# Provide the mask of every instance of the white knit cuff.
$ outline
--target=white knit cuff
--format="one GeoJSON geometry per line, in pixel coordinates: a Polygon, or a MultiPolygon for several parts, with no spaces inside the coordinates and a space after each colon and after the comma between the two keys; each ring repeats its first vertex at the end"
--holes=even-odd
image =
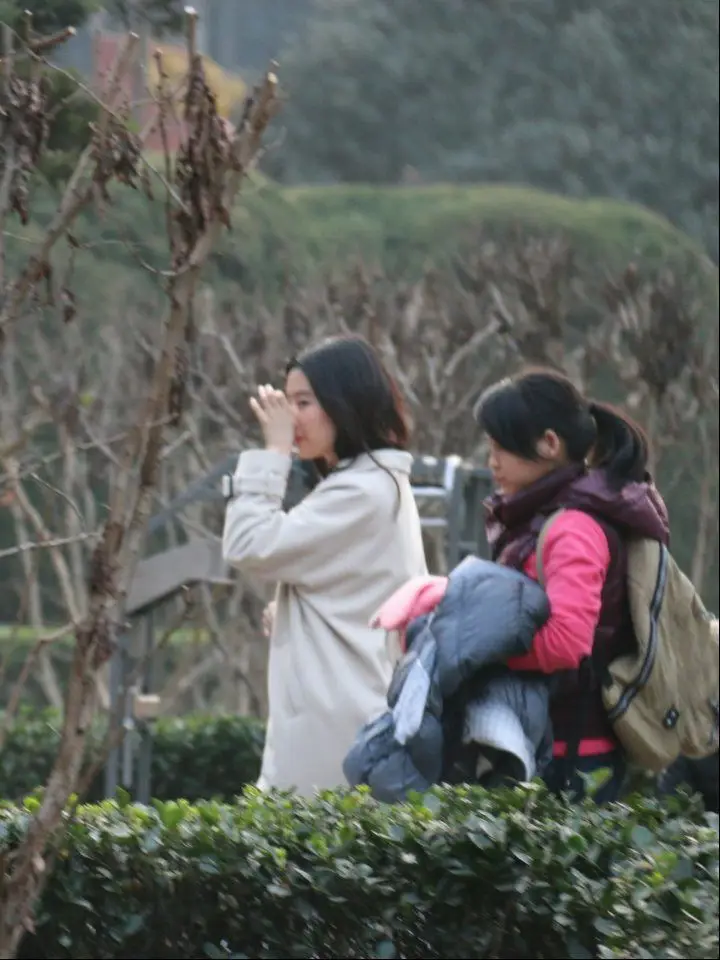
{"type": "Polygon", "coordinates": [[[257,494],[280,499],[284,497],[291,465],[291,456],[271,450],[256,449],[245,451],[240,454],[233,480],[233,492],[236,497],[245,494],[257,494]]]}

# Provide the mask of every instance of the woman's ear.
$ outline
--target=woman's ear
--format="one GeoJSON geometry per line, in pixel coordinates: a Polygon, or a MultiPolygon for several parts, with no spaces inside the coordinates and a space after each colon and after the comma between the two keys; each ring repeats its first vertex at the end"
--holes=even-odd
{"type": "Polygon", "coordinates": [[[564,448],[563,442],[555,431],[551,430],[547,430],[538,442],[536,447],[538,455],[541,459],[548,460],[558,460],[562,457],[564,448]]]}

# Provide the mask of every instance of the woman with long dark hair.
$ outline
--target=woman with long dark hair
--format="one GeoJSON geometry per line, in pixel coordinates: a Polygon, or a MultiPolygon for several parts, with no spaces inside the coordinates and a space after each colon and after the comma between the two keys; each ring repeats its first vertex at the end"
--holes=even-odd
{"type": "Polygon", "coordinates": [[[547,530],[540,559],[552,616],[536,635],[531,653],[509,664],[515,669],[558,675],[552,710],[555,757],[545,778],[552,790],[584,795],[586,776],[605,767],[612,775],[595,796],[600,803],[619,797],[625,773],[625,761],[602,704],[603,665],[631,650],[635,644],[626,588],[626,541],[635,534],[667,543],[669,535],[666,507],[647,473],[648,441],[641,428],[618,410],[586,398],[566,377],[552,370],[531,370],[496,384],[480,398],[475,415],[490,444],[489,462],[498,492],[488,503],[487,531],[494,559],[538,578],[537,541],[547,518],[562,509],[547,530]]]}
{"type": "Polygon", "coordinates": [[[233,496],[227,508],[223,541],[224,559],[248,573],[279,584],[270,627],[269,722],[259,786],[307,793],[344,784],[342,762],[359,728],[385,710],[385,699],[396,656],[369,622],[381,603],[409,578],[426,573],[419,518],[410,484],[409,430],[401,395],[374,349],[361,337],[337,337],[312,348],[288,364],[284,391],[262,386],[251,404],[264,432],[265,449],[242,452],[233,481],[233,496]],[[283,512],[283,501],[294,448],[301,459],[314,462],[321,480],[293,510],[283,512]]]}

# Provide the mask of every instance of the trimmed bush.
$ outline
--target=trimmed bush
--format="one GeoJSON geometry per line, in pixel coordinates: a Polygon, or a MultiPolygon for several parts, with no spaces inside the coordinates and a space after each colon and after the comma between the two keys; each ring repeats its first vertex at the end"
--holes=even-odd
{"type": "Polygon", "coordinates": [[[621,268],[634,258],[657,265],[670,261],[692,263],[697,270],[706,257],[697,243],[669,223],[667,219],[639,205],[605,198],[575,199],[528,187],[505,184],[458,185],[438,185],[390,187],[351,185],[265,189],[277,202],[282,201],[304,232],[308,251],[322,264],[346,261],[360,253],[392,274],[418,273],[429,258],[439,267],[461,253],[472,253],[481,232],[502,242],[518,231],[546,235],[561,235],[568,238],[581,262],[621,268]]]}
{"type": "MultiPolygon", "coordinates": [[[[706,958],[718,955],[718,817],[702,818],[694,808],[674,801],[668,809],[645,797],[608,809],[568,806],[532,786],[494,793],[463,789],[435,791],[404,806],[381,807],[363,793],[326,794],[312,803],[286,797],[264,797],[251,790],[234,805],[159,802],[147,809],[116,801],[80,808],[78,817],[67,819],[57,863],[20,956],[28,958],[309,958],[313,957],[638,958],[706,958]]],[[[18,841],[38,801],[32,798],[23,809],[0,809],[0,851],[18,841]]]]}
{"type": "MultiPolygon", "coordinates": [[[[230,801],[248,784],[257,780],[264,741],[264,724],[250,717],[192,715],[179,718],[163,718],[155,723],[151,778],[152,794],[160,800],[183,798],[190,800],[211,799],[230,801]]],[[[0,798],[11,800],[21,798],[45,783],[59,743],[61,721],[57,712],[49,711],[20,717],[14,723],[4,747],[0,752],[0,798]]],[[[92,786],[88,799],[95,800],[102,798],[102,774],[92,786]]],[[[98,729],[92,738],[91,749],[99,740],[101,733],[98,729]]]]}
{"type": "MultiPolygon", "coordinates": [[[[209,265],[206,281],[216,291],[219,301],[259,293],[270,303],[286,295],[288,282],[303,284],[341,268],[360,257],[392,278],[417,279],[429,262],[439,269],[447,268],[456,256],[473,252],[481,235],[502,243],[519,231],[541,236],[562,235],[573,245],[578,261],[602,279],[605,269],[623,269],[631,259],[648,269],[672,265],[699,281],[713,317],[717,301],[715,271],[699,245],[661,216],[639,205],[604,198],[579,200],[521,186],[501,185],[374,187],[357,185],[281,188],[257,174],[233,214],[233,231],[223,237],[209,265]]],[[[117,188],[112,219],[99,226],[86,214],[79,217],[73,234],[87,247],[82,260],[84,282],[78,309],[91,309],[109,290],[133,308],[149,311],[158,298],[152,279],[137,266],[137,259],[125,248],[128,244],[148,263],[159,268],[165,264],[166,245],[159,199],[156,209],[129,189],[117,188]],[[122,245],[108,241],[122,238],[122,245]]],[[[21,236],[34,239],[54,214],[57,198],[49,189],[37,188],[31,221],[21,236]]],[[[8,238],[9,265],[19,265],[27,244],[8,238]]]]}
{"type": "MultiPolygon", "coordinates": [[[[232,802],[245,786],[257,782],[265,737],[264,722],[253,717],[190,714],[180,717],[162,718],[155,724],[151,776],[152,795],[159,800],[215,800],[232,802]]],[[[55,711],[47,710],[39,713],[28,712],[17,719],[0,754],[0,799],[14,801],[28,795],[45,783],[58,748],[61,719],[55,711]]],[[[628,790],[649,795],[657,792],[656,778],[647,772],[632,769],[628,782],[628,790]]],[[[103,777],[99,776],[84,799],[92,803],[103,798],[103,777]]],[[[96,728],[91,739],[90,750],[100,743],[101,730],[96,728]]],[[[693,787],[699,788],[699,783],[693,778],[693,787]]]]}
{"type": "Polygon", "coordinates": [[[60,737],[61,716],[55,711],[47,710],[40,714],[22,714],[14,720],[0,752],[0,800],[16,800],[30,793],[47,781],[47,777],[56,756],[60,737]]]}
{"type": "Polygon", "coordinates": [[[255,718],[234,716],[199,716],[163,719],[156,725],[152,772],[152,794],[162,800],[184,798],[188,800],[211,799],[230,801],[236,797],[246,785],[255,783],[260,771],[260,763],[265,737],[265,725],[255,718]]]}

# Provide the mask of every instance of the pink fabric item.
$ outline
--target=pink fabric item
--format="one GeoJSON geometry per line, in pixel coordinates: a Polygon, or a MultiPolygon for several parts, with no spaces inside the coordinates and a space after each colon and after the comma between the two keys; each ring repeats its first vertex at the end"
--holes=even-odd
{"type": "MultiPolygon", "coordinates": [[[[549,674],[559,670],[575,669],[585,657],[590,655],[601,608],[601,596],[610,561],[610,552],[604,531],[594,519],[581,511],[566,510],[550,528],[544,545],[543,562],[546,583],[545,588],[550,602],[551,616],[535,637],[532,650],[527,655],[513,659],[507,664],[513,669],[538,671],[549,674]]],[[[579,752],[582,757],[613,751],[618,745],[610,739],[583,740],[579,752]]],[[[525,574],[537,580],[536,554],[531,554],[525,566],[525,574]]],[[[567,744],[555,742],[554,756],[564,756],[567,750],[567,744]]]]}
{"type": "Polygon", "coordinates": [[[409,623],[417,617],[432,612],[445,594],[447,587],[447,578],[435,576],[419,576],[408,581],[385,602],[371,620],[371,627],[400,631],[403,650],[405,646],[405,631],[409,623]]]}

